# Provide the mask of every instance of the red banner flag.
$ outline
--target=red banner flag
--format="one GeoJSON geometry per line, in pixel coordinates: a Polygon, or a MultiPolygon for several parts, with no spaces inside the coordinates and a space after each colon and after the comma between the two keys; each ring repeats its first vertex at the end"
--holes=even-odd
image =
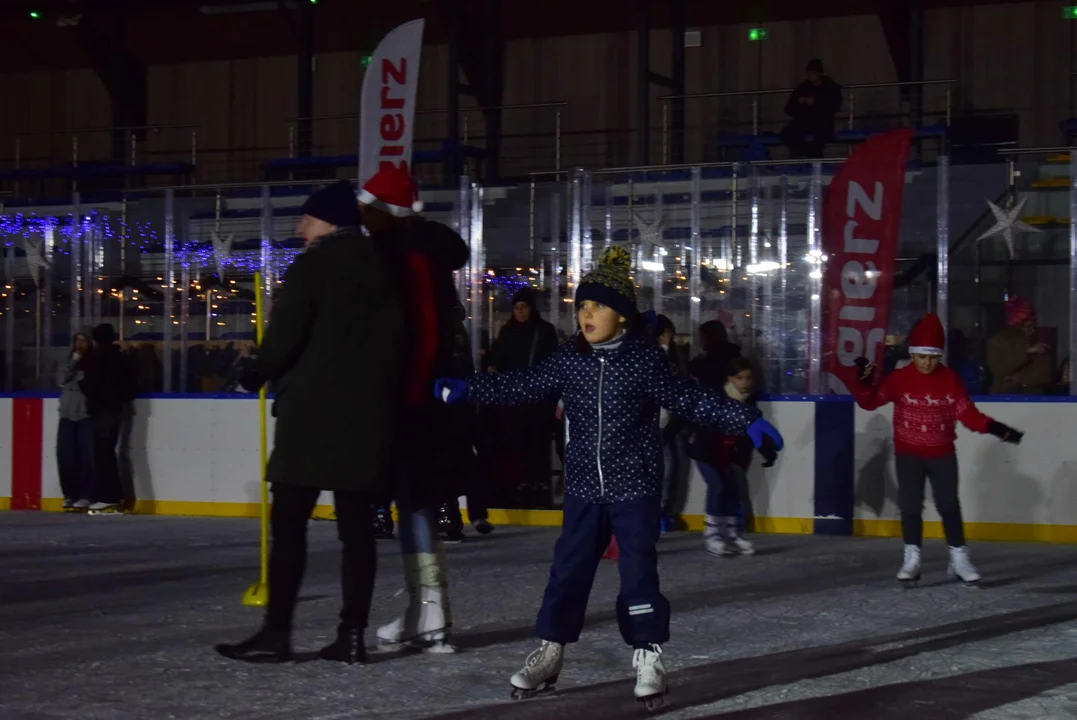
{"type": "Polygon", "coordinates": [[[862,356],[877,364],[882,365],[890,311],[899,235],[906,162],[912,131],[904,129],[874,136],[858,147],[841,166],[825,193],[822,214],[822,249],[827,258],[823,282],[822,375],[823,392],[849,394],[856,381],[855,359],[862,356]]]}

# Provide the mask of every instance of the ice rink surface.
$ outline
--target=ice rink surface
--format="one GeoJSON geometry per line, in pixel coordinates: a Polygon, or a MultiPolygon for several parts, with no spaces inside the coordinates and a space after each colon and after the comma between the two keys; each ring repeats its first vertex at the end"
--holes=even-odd
{"type": "MultiPolygon", "coordinates": [[[[295,642],[303,661],[285,666],[245,665],[216,656],[212,644],[243,639],[257,628],[261,611],[241,606],[242,591],[257,577],[257,521],[150,517],[90,517],[0,512],[0,719],[237,718],[307,719],[350,718],[464,718],[592,720],[649,716],[632,698],[631,650],[620,640],[614,613],[617,579],[615,563],[603,562],[592,595],[584,637],[566,652],[566,664],[556,691],[523,701],[510,701],[508,679],[535,646],[533,627],[557,531],[551,529],[503,528],[448,548],[457,655],[372,653],[370,665],[348,667],[309,658],[334,632],[338,607],[338,547],[333,523],[312,523],[308,572],[298,612],[295,642]]],[[[919,590],[902,590],[892,578],[901,560],[900,540],[757,535],[757,556],[723,561],[704,554],[698,535],[665,535],[660,547],[661,582],[673,608],[672,640],[664,649],[671,687],[664,718],[859,720],[877,718],[932,720],[946,718],[1025,719],[1077,718],[1077,547],[1057,545],[974,544],[971,551],[985,578],[982,589],[968,589],[945,579],[945,546],[938,540],[926,545],[925,578],[919,590]]],[[[381,624],[402,609],[402,572],[396,543],[383,542],[372,623],[381,624]]]]}

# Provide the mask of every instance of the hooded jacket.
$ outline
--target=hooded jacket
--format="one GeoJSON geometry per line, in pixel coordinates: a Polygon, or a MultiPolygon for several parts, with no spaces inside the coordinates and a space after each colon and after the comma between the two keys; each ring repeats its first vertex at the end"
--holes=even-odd
{"type": "Polygon", "coordinates": [[[508,372],[530,368],[549,357],[558,346],[558,338],[553,325],[542,318],[538,308],[534,293],[525,291],[518,292],[513,302],[526,302],[531,308],[531,318],[525,323],[517,322],[514,316],[505,324],[499,333],[497,342],[490,354],[489,363],[499,371],[508,372]]]}
{"type": "Polygon", "coordinates": [[[446,502],[460,494],[464,478],[472,471],[474,412],[465,407],[451,407],[436,401],[429,389],[437,377],[466,378],[473,372],[470,344],[465,325],[467,314],[457,294],[452,273],[467,265],[470,249],[459,235],[445,225],[417,217],[405,219],[392,230],[374,233],[373,238],[401,291],[407,320],[403,378],[399,391],[403,398],[397,449],[407,461],[406,466],[412,477],[412,506],[418,509],[434,503],[446,502]]]}
{"type": "Polygon", "coordinates": [[[730,433],[743,434],[751,423],[761,416],[758,410],[721,394],[705,390],[693,381],[676,376],[664,351],[649,339],[638,334],[629,334],[621,342],[589,347],[587,353],[576,350],[574,342],[560,346],[550,358],[530,370],[505,374],[477,374],[469,382],[470,401],[478,404],[507,406],[533,404],[558,395],[563,399],[566,422],[565,468],[565,494],[590,502],[606,503],[660,496],[663,473],[662,444],[659,423],[659,408],[666,407],[674,414],[701,425],[716,425],[730,433]]]}

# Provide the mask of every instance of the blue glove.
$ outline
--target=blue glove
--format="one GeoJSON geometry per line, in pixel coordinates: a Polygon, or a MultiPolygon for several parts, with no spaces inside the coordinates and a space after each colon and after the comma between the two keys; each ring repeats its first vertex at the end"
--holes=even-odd
{"type": "Polygon", "coordinates": [[[438,378],[434,384],[434,394],[437,399],[448,404],[455,404],[466,400],[468,395],[469,387],[468,381],[460,379],[446,378],[438,378]]]}
{"type": "Polygon", "coordinates": [[[784,441],[781,435],[775,427],[762,417],[752,423],[747,429],[747,433],[756,448],[762,448],[764,441],[764,437],[768,437],[773,443],[776,450],[781,451],[784,446],[784,441]]]}

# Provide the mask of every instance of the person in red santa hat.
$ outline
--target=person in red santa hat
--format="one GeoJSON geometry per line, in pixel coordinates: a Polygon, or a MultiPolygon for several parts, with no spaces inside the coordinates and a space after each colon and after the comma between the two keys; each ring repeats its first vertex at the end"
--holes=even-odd
{"type": "Polygon", "coordinates": [[[956,438],[955,425],[959,421],[974,432],[991,434],[1008,443],[1019,444],[1024,434],[981,413],[968,396],[958,374],[943,364],[945,333],[938,316],[932,313],[921,319],[910,333],[908,341],[912,364],[891,373],[879,387],[872,383],[875,366],[863,357],[857,358],[860,386],[855,390],[856,402],[864,410],[873,410],[890,402],[894,403],[893,421],[896,468],[904,543],[904,561],[896,578],[908,587],[920,579],[923,507],[925,479],[930,479],[936,505],[950,550],[949,574],[970,585],[979,581],[981,577],[972,563],[965,545],[962,516],[958,495],[958,466],[954,442],[956,438]]]}
{"type": "Polygon", "coordinates": [[[456,500],[473,469],[473,412],[437,402],[429,390],[435,379],[448,373],[453,377],[469,377],[473,369],[465,323],[466,312],[458,297],[452,273],[466,265],[470,250],[460,236],[445,225],[422,218],[416,187],[405,166],[384,165],[364,186],[359,195],[364,224],[391,268],[404,300],[409,329],[402,409],[394,464],[398,471],[397,508],[409,606],[400,617],[376,631],[382,645],[407,645],[443,652],[453,650],[448,643],[451,623],[446,574],[438,511],[449,504],[456,515],[456,526],[446,529],[461,538],[456,500]]]}

